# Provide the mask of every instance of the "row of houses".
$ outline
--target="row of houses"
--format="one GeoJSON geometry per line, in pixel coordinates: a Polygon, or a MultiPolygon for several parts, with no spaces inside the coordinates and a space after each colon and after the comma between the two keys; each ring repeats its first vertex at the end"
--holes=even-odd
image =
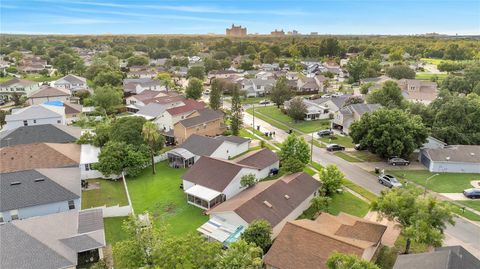
{"type": "Polygon", "coordinates": [[[85,176],[82,161],[83,157],[82,146],[74,144],[81,134],[81,129],[60,124],[44,124],[31,126],[23,126],[0,132],[0,206],[0,268],[74,268],[78,266],[84,266],[103,258],[103,249],[106,245],[102,209],[81,210],[81,179],[85,176]]]}

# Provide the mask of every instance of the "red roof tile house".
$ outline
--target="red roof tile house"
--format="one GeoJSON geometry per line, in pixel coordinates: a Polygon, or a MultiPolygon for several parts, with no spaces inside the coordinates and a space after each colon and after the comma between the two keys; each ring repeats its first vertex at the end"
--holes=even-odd
{"type": "Polygon", "coordinates": [[[209,240],[216,240],[223,243],[226,246],[232,242],[236,241],[252,221],[259,219],[263,219],[269,222],[273,228],[273,238],[277,236],[288,221],[292,221],[302,214],[310,205],[311,199],[316,196],[321,183],[306,173],[297,173],[284,176],[278,179],[260,182],[254,186],[245,190],[231,199],[220,204],[208,211],[210,219],[200,227],[197,230],[209,240]]]}
{"type": "Polygon", "coordinates": [[[267,269],[308,269],[312,268],[323,269],[327,269],[326,262],[332,252],[337,251],[342,253],[353,254],[358,256],[365,260],[370,261],[379,248],[381,240],[387,227],[383,225],[343,213],[336,216],[331,215],[327,213],[323,213],[315,220],[304,219],[289,221],[283,228],[264,258],[264,262],[267,269]]]}

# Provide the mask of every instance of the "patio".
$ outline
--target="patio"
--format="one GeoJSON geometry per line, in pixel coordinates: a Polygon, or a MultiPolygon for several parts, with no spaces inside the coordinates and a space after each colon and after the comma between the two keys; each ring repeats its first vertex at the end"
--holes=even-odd
{"type": "Polygon", "coordinates": [[[199,185],[195,185],[184,192],[187,194],[187,202],[195,206],[208,210],[216,205],[225,201],[225,195],[217,191],[199,185]]]}

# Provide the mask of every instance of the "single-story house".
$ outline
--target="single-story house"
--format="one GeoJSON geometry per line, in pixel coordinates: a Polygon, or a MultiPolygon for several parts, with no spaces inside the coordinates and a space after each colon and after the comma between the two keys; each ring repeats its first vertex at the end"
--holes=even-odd
{"type": "Polygon", "coordinates": [[[214,138],[193,134],[178,147],[167,152],[169,162],[171,167],[191,167],[201,156],[205,156],[227,160],[244,152],[248,151],[250,140],[241,137],[233,136],[218,136],[214,138]]]}
{"type": "Polygon", "coordinates": [[[200,109],[193,112],[187,116],[182,120],[174,124],[173,133],[174,140],[178,143],[183,143],[187,138],[193,134],[203,135],[208,136],[214,136],[221,135],[227,129],[223,122],[223,118],[224,114],[221,112],[213,110],[208,108],[203,108],[205,109],[200,109]]]}
{"type": "Polygon", "coordinates": [[[7,222],[14,220],[57,213],[75,209],[79,209],[81,204],[80,199],[81,194],[80,171],[78,168],[55,168],[53,169],[43,169],[27,170],[0,174],[0,223],[7,222]]]}
{"type": "Polygon", "coordinates": [[[123,88],[125,93],[130,94],[139,94],[144,91],[146,90],[157,91],[165,91],[166,89],[165,87],[160,80],[156,80],[149,78],[127,78],[129,79],[124,79],[123,84],[123,88]]]}
{"type": "Polygon", "coordinates": [[[263,219],[269,222],[273,229],[273,239],[277,236],[288,221],[293,221],[305,210],[310,206],[310,202],[317,194],[321,183],[309,175],[301,172],[283,176],[275,180],[263,181],[245,190],[231,199],[220,204],[208,211],[209,220],[200,227],[197,230],[210,241],[216,240],[222,243],[226,246],[239,238],[241,234],[253,220],[263,219]]]}
{"type": "Polygon", "coordinates": [[[450,145],[442,148],[426,148],[420,150],[419,160],[423,165],[427,167],[430,172],[439,172],[462,173],[480,173],[480,145],[450,145]]]}
{"type": "Polygon", "coordinates": [[[70,91],[65,89],[52,87],[47,85],[42,85],[39,89],[34,91],[27,94],[27,103],[30,105],[41,104],[52,101],[68,102],[71,96],[71,95],[70,91]]]}
{"type": "Polygon", "coordinates": [[[2,157],[0,160],[0,173],[4,173],[41,168],[51,168],[74,167],[78,168],[80,160],[80,145],[71,143],[66,144],[52,143],[35,143],[33,144],[26,144],[0,148],[0,153],[2,157]]]}
{"type": "Polygon", "coordinates": [[[363,114],[368,112],[372,112],[382,107],[380,104],[352,104],[354,105],[349,105],[342,108],[337,112],[335,113],[332,125],[333,128],[338,129],[347,134],[349,133],[349,129],[351,124],[355,121],[359,120],[363,114]]]}
{"type": "Polygon", "coordinates": [[[336,251],[347,254],[353,254],[358,256],[365,260],[370,261],[378,250],[383,236],[388,226],[386,226],[360,218],[343,213],[336,216],[331,215],[327,213],[322,213],[316,220],[302,219],[289,221],[283,228],[264,258],[264,262],[267,269],[308,269],[312,268],[327,269],[326,261],[332,252],[336,251]]]}
{"type": "Polygon", "coordinates": [[[436,269],[440,268],[445,269],[476,269],[480,268],[480,260],[475,257],[461,246],[450,246],[435,248],[434,252],[419,253],[415,254],[399,255],[394,265],[393,269],[410,269],[414,268],[429,269],[436,269]]]}
{"type": "Polygon", "coordinates": [[[11,96],[16,93],[16,94],[27,95],[34,91],[36,91],[39,87],[40,86],[38,82],[31,81],[17,78],[13,78],[0,84],[0,98],[4,100],[11,100],[11,96]]]}
{"type": "Polygon", "coordinates": [[[71,210],[64,212],[9,222],[0,226],[0,251],[1,255],[0,264],[0,268],[30,269],[31,268],[59,269],[72,268],[85,268],[103,258],[103,249],[106,245],[102,209],[94,209],[80,211],[76,210],[71,210]]]}
{"type": "Polygon", "coordinates": [[[5,119],[6,123],[3,130],[9,130],[23,126],[39,125],[46,124],[61,124],[66,125],[65,107],[51,106],[42,104],[40,105],[34,105],[23,108],[13,109],[10,115],[6,115],[5,119]]]}
{"type": "Polygon", "coordinates": [[[0,132],[0,147],[7,147],[25,144],[42,143],[74,143],[81,135],[81,127],[68,126],[59,124],[45,124],[43,125],[24,126],[13,129],[0,132]]]}
{"type": "Polygon", "coordinates": [[[71,74],[69,74],[59,79],[53,83],[53,87],[69,90],[72,94],[78,91],[84,91],[88,90],[87,82],[86,78],[71,74]]]}
{"type": "Polygon", "coordinates": [[[232,161],[204,156],[200,157],[196,163],[183,175],[183,187],[186,194],[188,203],[204,209],[209,209],[220,203],[233,197],[244,189],[240,183],[242,176],[250,174],[253,174],[257,180],[267,177],[274,168],[278,170],[279,164],[279,160],[276,154],[268,149],[264,149],[253,153],[242,159],[237,161],[232,161]]]}
{"type": "MultiPolygon", "coordinates": [[[[312,100],[302,99],[302,100],[306,107],[307,112],[306,112],[304,116],[304,120],[307,121],[322,119],[328,119],[331,112],[330,111],[328,107],[312,102],[312,100]]],[[[290,103],[293,99],[284,103],[284,107],[285,109],[289,109],[290,105],[290,103]]]]}

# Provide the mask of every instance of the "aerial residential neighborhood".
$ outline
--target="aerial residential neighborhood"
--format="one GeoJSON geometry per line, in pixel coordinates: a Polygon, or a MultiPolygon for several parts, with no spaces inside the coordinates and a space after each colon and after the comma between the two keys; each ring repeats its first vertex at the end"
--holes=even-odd
{"type": "Polygon", "coordinates": [[[0,268],[13,269],[113,268],[242,269],[480,269],[480,22],[480,7],[478,1],[250,1],[82,1],[4,0],[0,6],[0,268]]]}

